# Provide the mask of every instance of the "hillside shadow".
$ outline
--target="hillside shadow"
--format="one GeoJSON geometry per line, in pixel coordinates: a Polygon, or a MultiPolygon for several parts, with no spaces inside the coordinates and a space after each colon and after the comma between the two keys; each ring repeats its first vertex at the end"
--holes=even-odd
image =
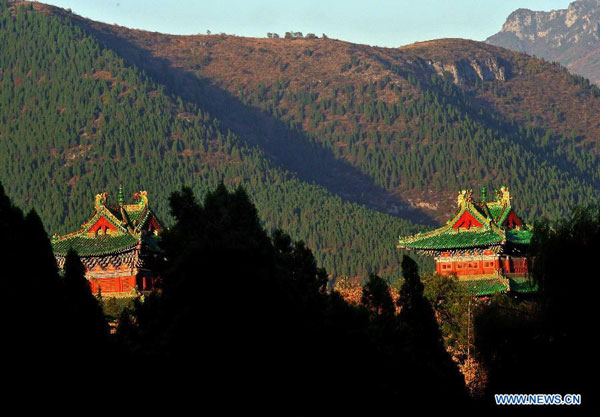
{"type": "Polygon", "coordinates": [[[279,166],[294,173],[300,180],[319,185],[348,201],[360,204],[387,214],[427,225],[437,225],[436,221],[427,214],[374,183],[372,179],[347,162],[336,158],[331,151],[301,131],[290,128],[287,124],[261,109],[244,104],[240,99],[227,91],[212,84],[208,80],[199,78],[191,71],[173,66],[169,60],[154,56],[149,52],[104,25],[90,26],[87,21],[76,19],[76,23],[99,39],[116,52],[129,64],[141,69],[156,82],[164,86],[167,94],[177,96],[196,105],[221,121],[221,127],[234,133],[246,144],[258,147],[279,166]]]}

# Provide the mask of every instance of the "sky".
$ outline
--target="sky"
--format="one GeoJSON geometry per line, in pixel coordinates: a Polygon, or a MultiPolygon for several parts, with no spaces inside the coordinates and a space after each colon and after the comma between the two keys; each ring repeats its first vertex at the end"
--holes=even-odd
{"type": "Polygon", "coordinates": [[[265,37],[267,32],[276,32],[282,37],[286,31],[313,33],[320,37],[323,32],[330,37],[363,44],[394,47],[431,39],[454,37],[483,40],[500,30],[508,15],[518,8],[541,10],[563,9],[569,5],[570,0],[340,0],[178,0],[43,0],[43,2],[66,8],[71,8],[74,13],[98,21],[139,29],[175,34],[205,34],[209,29],[213,34],[224,33],[252,37],[265,37]]]}

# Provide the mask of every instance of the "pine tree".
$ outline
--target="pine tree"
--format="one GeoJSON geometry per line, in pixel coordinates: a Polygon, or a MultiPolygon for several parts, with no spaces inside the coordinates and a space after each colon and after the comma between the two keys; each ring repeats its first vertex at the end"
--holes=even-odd
{"type": "Polygon", "coordinates": [[[424,287],[420,279],[418,267],[415,261],[407,255],[403,255],[401,267],[404,280],[400,290],[398,303],[401,308],[401,319],[408,321],[414,321],[419,319],[419,315],[422,311],[427,302],[424,296],[424,287]]]}
{"type": "Polygon", "coordinates": [[[386,281],[374,274],[369,274],[369,280],[363,288],[361,299],[361,304],[365,306],[371,313],[375,317],[381,316],[387,318],[394,315],[395,311],[394,303],[389,291],[389,287],[386,281]]]}
{"type": "Polygon", "coordinates": [[[405,329],[405,335],[409,348],[406,353],[414,356],[416,361],[431,366],[430,371],[436,374],[439,379],[447,381],[449,390],[438,394],[464,400],[466,396],[466,391],[460,387],[464,380],[457,367],[446,351],[442,341],[442,337],[433,309],[424,295],[424,287],[420,279],[417,263],[405,254],[402,261],[402,273],[404,281],[399,292],[398,304],[401,309],[398,317],[405,329]]]}
{"type": "MultiPolygon", "coordinates": [[[[83,350],[88,353],[100,350],[105,347],[108,334],[108,326],[101,306],[97,299],[92,295],[89,284],[85,276],[85,268],[76,252],[70,248],[65,258],[64,273],[62,280],[64,295],[64,300],[67,311],[66,324],[69,329],[69,333],[74,336],[74,345],[83,350]]],[[[85,354],[81,350],[78,354],[85,354]]]]}

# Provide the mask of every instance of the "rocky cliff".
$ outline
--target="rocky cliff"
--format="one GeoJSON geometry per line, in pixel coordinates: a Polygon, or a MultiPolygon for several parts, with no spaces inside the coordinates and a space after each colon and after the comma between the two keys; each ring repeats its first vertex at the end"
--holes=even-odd
{"type": "Polygon", "coordinates": [[[587,77],[593,82],[600,85],[600,0],[577,0],[570,4],[567,9],[555,10],[548,12],[519,9],[512,13],[507,19],[500,32],[488,38],[486,42],[560,63],[568,68],[574,73],[587,77]]]}
{"type": "Polygon", "coordinates": [[[470,58],[466,59],[460,59],[453,62],[430,61],[426,62],[431,65],[438,75],[444,76],[449,74],[453,82],[458,85],[463,85],[474,82],[478,80],[483,81],[506,81],[509,72],[505,63],[500,60],[496,57],[491,56],[483,59],[470,58]]]}

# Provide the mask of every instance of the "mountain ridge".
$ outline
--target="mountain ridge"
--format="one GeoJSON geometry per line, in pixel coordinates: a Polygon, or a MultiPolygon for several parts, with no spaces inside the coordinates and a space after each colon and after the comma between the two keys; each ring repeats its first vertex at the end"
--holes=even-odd
{"type": "Polygon", "coordinates": [[[500,32],[488,38],[485,42],[514,50],[524,52],[552,61],[557,61],[573,72],[590,79],[595,84],[600,84],[600,0],[578,0],[571,3],[567,9],[552,10],[548,12],[525,9],[517,9],[509,15],[500,32]]]}

